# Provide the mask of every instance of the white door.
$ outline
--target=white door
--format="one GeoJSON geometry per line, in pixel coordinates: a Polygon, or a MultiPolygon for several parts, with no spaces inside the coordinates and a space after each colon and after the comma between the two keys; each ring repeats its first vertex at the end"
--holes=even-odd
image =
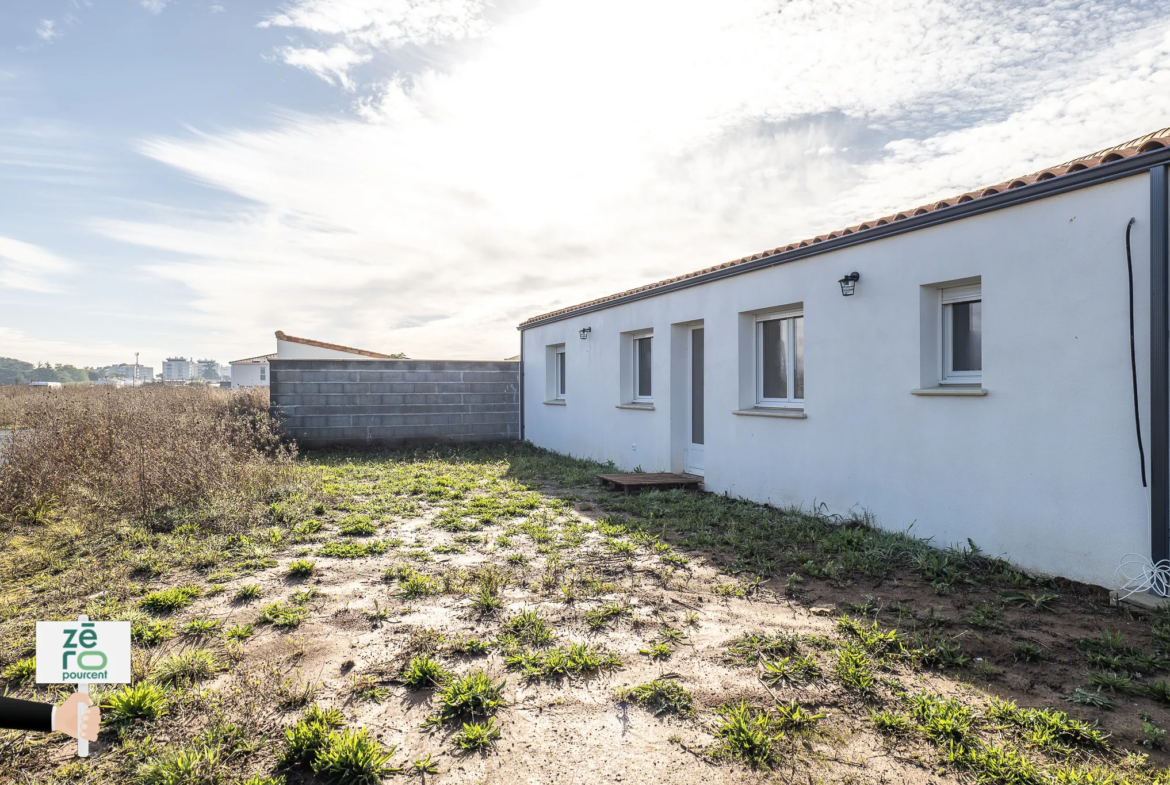
{"type": "Polygon", "coordinates": [[[685,472],[693,474],[704,475],[705,459],[704,430],[704,327],[691,328],[689,349],[690,361],[690,378],[688,388],[689,414],[688,428],[689,434],[689,443],[686,451],[685,472]]]}

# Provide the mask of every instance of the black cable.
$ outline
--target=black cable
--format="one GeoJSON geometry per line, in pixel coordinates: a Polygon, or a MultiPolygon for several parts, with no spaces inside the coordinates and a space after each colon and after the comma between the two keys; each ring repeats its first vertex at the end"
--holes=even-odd
{"type": "Polygon", "coordinates": [[[1126,248],[1129,282],[1129,308],[1131,363],[1134,403],[1135,423],[1139,453],[1143,489],[1147,487],[1147,483],[1144,450],[1141,432],[1135,341],[1133,271],[1130,234],[1136,219],[1131,217],[1126,229],[1126,248]]]}

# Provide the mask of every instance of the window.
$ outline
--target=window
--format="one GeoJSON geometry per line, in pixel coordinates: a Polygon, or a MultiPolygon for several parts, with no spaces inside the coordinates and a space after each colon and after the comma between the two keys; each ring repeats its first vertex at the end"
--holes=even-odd
{"type": "Polygon", "coordinates": [[[977,284],[942,290],[942,384],[980,384],[982,368],[981,335],[981,286],[977,284]]]}
{"type": "Polygon", "coordinates": [[[260,381],[266,381],[266,374],[267,368],[265,365],[261,365],[260,370],[260,381]]]}
{"type": "Polygon", "coordinates": [[[566,383],[566,368],[565,361],[566,357],[564,344],[555,349],[554,376],[554,399],[561,400],[565,399],[566,383]]]}
{"type": "Polygon", "coordinates": [[[633,399],[635,401],[652,401],[652,336],[634,337],[633,344],[633,399]]]}
{"type": "Polygon", "coordinates": [[[803,335],[803,315],[798,312],[781,316],[774,314],[759,316],[756,321],[756,406],[795,407],[803,405],[804,393],[803,335]]]}

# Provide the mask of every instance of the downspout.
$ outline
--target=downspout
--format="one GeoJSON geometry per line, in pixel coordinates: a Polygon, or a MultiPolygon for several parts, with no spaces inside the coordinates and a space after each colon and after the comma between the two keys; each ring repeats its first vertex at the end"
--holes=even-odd
{"type": "Polygon", "coordinates": [[[1167,164],[1153,166],[1149,171],[1151,190],[1150,194],[1151,252],[1150,274],[1151,288],[1150,321],[1151,326],[1150,391],[1150,426],[1151,438],[1150,463],[1151,561],[1157,566],[1170,558],[1170,258],[1168,244],[1170,221],[1168,214],[1167,164]]]}
{"type": "Polygon", "coordinates": [[[519,374],[519,439],[522,443],[524,439],[525,420],[524,375],[525,368],[524,361],[524,339],[525,335],[523,330],[520,331],[521,343],[519,374]]]}

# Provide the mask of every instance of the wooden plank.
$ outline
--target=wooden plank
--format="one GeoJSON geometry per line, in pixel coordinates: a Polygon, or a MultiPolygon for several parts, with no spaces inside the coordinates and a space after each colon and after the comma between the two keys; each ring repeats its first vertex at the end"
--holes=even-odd
{"type": "Polygon", "coordinates": [[[697,475],[666,473],[632,473],[628,474],[598,475],[598,481],[602,486],[615,490],[623,490],[627,493],[636,490],[655,488],[666,490],[678,488],[696,488],[702,483],[703,478],[697,475]]]}

